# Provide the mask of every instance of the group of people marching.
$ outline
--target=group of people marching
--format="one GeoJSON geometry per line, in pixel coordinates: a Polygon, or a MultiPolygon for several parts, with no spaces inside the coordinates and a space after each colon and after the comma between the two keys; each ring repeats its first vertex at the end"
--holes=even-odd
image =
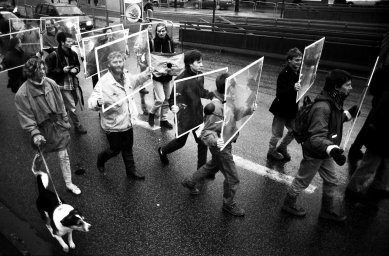
{"type": "MultiPolygon", "coordinates": [[[[15,103],[20,123],[23,129],[31,135],[32,146],[38,150],[33,168],[40,169],[42,163],[41,154],[57,152],[63,176],[68,190],[77,195],[82,193],[80,188],[72,183],[70,162],[67,150],[70,140],[70,118],[77,133],[85,134],[86,130],[81,124],[76,111],[76,105],[83,100],[77,75],[80,71],[80,65],[77,54],[71,49],[73,40],[71,35],[64,31],[57,34],[58,48],[47,56],[44,61],[38,57],[32,57],[25,63],[23,70],[26,80],[16,93],[15,103]]],[[[358,107],[354,106],[348,110],[343,110],[343,105],[352,88],[351,84],[352,76],[344,70],[335,69],[328,73],[322,91],[315,99],[308,116],[308,137],[302,144],[302,159],[297,174],[288,190],[282,208],[286,212],[298,216],[304,216],[307,212],[296,202],[300,193],[309,185],[318,171],[323,180],[322,207],[320,217],[336,221],[342,221],[347,218],[341,210],[342,197],[336,191],[339,187],[336,165],[343,165],[347,160],[340,146],[343,130],[343,123],[357,117],[358,107]]],[[[149,125],[153,126],[156,113],[160,109],[161,127],[171,129],[173,125],[167,121],[167,114],[169,109],[174,113],[180,112],[179,107],[174,104],[174,94],[171,89],[174,77],[168,72],[163,75],[155,76],[153,66],[143,68],[139,74],[130,74],[124,67],[125,57],[122,52],[114,51],[107,55],[108,70],[97,82],[87,102],[89,109],[100,112],[100,123],[107,136],[109,147],[97,155],[96,168],[102,174],[106,173],[105,162],[121,152],[127,177],[131,179],[142,179],[146,177],[136,169],[133,153],[134,136],[132,119],[134,99],[130,95],[152,77],[155,100],[154,105],[149,112],[149,125]],[[102,112],[103,107],[108,109],[102,112]]],[[[199,137],[193,132],[198,148],[197,170],[181,182],[194,196],[200,193],[198,185],[206,179],[213,179],[219,170],[224,176],[223,205],[222,210],[234,216],[244,216],[245,212],[236,202],[235,197],[239,183],[239,175],[232,156],[232,144],[237,138],[225,146],[221,134],[223,120],[225,84],[228,73],[224,73],[217,76],[214,91],[204,90],[204,79],[198,79],[179,84],[181,93],[192,102],[197,110],[193,119],[204,120],[204,127],[199,137]],[[203,107],[201,98],[210,99],[211,103],[203,107]],[[207,154],[209,148],[213,158],[207,162],[207,154]]],[[[389,192],[389,181],[388,124],[385,120],[389,112],[389,92],[387,84],[388,60],[383,60],[382,68],[376,72],[380,76],[373,81],[375,103],[360,133],[359,146],[354,146],[354,156],[364,144],[367,149],[365,153],[349,159],[355,168],[345,194],[354,200],[368,203],[372,196],[376,198],[387,197],[389,192]],[[363,157],[359,166],[354,163],[363,157]]],[[[291,159],[286,147],[294,140],[294,124],[298,108],[296,101],[296,93],[300,89],[299,72],[302,60],[302,54],[298,48],[292,48],[287,52],[285,68],[279,73],[277,81],[276,96],[270,108],[274,116],[271,128],[272,134],[269,144],[268,158],[277,161],[287,161],[291,159]],[[289,132],[282,138],[285,126],[289,132]]],[[[174,44],[167,34],[167,27],[163,22],[156,26],[156,37],[149,43],[151,52],[174,53],[174,44]]],[[[175,80],[201,74],[203,55],[196,49],[184,53],[185,69],[175,80]]],[[[189,133],[157,149],[162,164],[169,165],[168,154],[185,146],[189,133]]],[[[255,103],[248,113],[253,113],[257,107],[255,103]]]]}

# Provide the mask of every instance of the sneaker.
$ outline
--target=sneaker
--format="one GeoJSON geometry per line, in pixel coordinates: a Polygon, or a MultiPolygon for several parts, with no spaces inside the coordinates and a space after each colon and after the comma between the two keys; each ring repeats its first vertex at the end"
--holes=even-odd
{"type": "Polygon", "coordinates": [[[284,159],[283,155],[275,150],[269,150],[267,154],[267,158],[269,159],[282,160],[284,159]]]}
{"type": "Polygon", "coordinates": [[[190,190],[190,194],[193,195],[199,195],[200,193],[199,189],[197,187],[196,189],[196,184],[192,182],[188,179],[186,179],[181,182],[181,183],[184,187],[190,190]]]}
{"type": "Polygon", "coordinates": [[[154,127],[154,120],[155,114],[150,113],[149,115],[148,122],[151,127],[154,127]]]}
{"type": "Polygon", "coordinates": [[[342,222],[346,220],[347,216],[343,215],[340,215],[333,212],[321,211],[319,215],[319,218],[335,221],[340,222],[342,222]]]}
{"type": "Polygon", "coordinates": [[[161,128],[172,129],[173,129],[173,125],[166,120],[162,120],[164,121],[160,121],[160,124],[161,128]]]}
{"type": "Polygon", "coordinates": [[[297,204],[289,205],[284,203],[283,207],[282,205],[282,210],[286,212],[295,216],[302,217],[303,217],[307,214],[306,213],[305,209],[296,205],[297,204]]]}
{"type": "Polygon", "coordinates": [[[86,134],[87,132],[85,128],[81,125],[80,125],[76,127],[75,126],[75,131],[80,134],[86,134]]]}
{"type": "Polygon", "coordinates": [[[291,157],[289,153],[288,153],[286,148],[280,148],[280,147],[275,150],[283,156],[283,160],[288,161],[292,160],[291,159],[291,157]]]}
{"type": "Polygon", "coordinates": [[[80,195],[81,194],[81,190],[75,185],[72,183],[68,183],[70,184],[66,184],[67,189],[71,192],[76,195],[80,195]]]}
{"type": "Polygon", "coordinates": [[[223,204],[222,210],[234,216],[241,217],[242,217],[246,214],[245,213],[244,209],[243,209],[236,205],[237,204],[229,205],[223,204]]]}

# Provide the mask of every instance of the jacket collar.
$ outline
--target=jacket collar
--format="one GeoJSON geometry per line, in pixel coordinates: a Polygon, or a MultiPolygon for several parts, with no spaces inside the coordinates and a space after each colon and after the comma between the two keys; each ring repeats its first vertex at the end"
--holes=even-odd
{"type": "Polygon", "coordinates": [[[30,92],[32,96],[33,97],[34,97],[45,94],[45,95],[53,90],[52,89],[49,85],[48,87],[48,83],[46,79],[47,78],[43,78],[43,81],[41,86],[33,84],[30,80],[27,80],[28,84],[28,87],[30,92]]]}

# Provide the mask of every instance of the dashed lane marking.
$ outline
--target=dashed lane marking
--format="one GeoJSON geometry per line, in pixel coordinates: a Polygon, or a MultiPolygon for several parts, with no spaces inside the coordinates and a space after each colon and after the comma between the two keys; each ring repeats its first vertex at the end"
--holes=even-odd
{"type": "MultiPolygon", "coordinates": [[[[293,177],[276,171],[268,168],[235,155],[233,155],[236,166],[242,168],[273,180],[290,186],[293,180],[293,177]]],[[[150,130],[156,130],[160,129],[160,126],[156,126],[152,127],[148,124],[148,122],[137,119],[133,124],[140,127],[150,130]]],[[[313,185],[309,185],[304,191],[309,194],[314,193],[317,187],[313,185]]]]}
{"type": "Polygon", "coordinates": [[[148,124],[148,122],[137,119],[134,121],[133,119],[133,125],[135,125],[149,130],[153,130],[153,131],[157,130],[161,128],[160,126],[156,126],[156,125],[152,127],[148,124]]]}
{"type": "MultiPolygon", "coordinates": [[[[237,166],[246,170],[256,173],[260,175],[271,179],[275,181],[283,183],[288,185],[292,185],[291,184],[293,180],[293,177],[276,171],[250,161],[238,156],[234,155],[233,156],[236,166],[237,166]]],[[[315,192],[313,191],[315,191],[317,187],[313,185],[309,185],[305,190],[305,192],[310,194],[315,192]]]]}

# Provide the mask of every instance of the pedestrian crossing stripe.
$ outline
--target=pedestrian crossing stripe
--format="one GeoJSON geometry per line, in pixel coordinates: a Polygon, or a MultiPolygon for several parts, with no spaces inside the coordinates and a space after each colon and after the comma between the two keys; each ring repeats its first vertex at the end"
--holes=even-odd
{"type": "MultiPolygon", "coordinates": [[[[275,181],[289,185],[291,185],[292,182],[294,177],[284,174],[281,173],[258,164],[242,158],[238,156],[234,155],[233,154],[233,158],[236,165],[237,166],[244,169],[255,173],[260,175],[271,179],[275,181]]],[[[305,190],[305,192],[311,194],[315,191],[317,187],[311,184],[305,190]]]]}

